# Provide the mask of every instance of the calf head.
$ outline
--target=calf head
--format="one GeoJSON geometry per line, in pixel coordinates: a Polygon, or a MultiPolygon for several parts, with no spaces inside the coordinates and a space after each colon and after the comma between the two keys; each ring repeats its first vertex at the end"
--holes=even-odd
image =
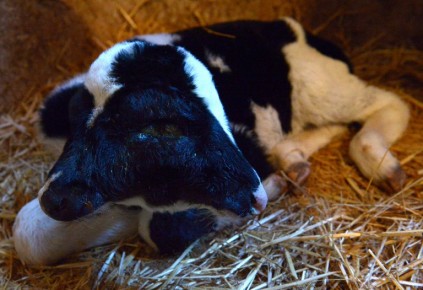
{"type": "Polygon", "coordinates": [[[107,202],[135,205],[155,211],[176,211],[199,207],[205,207],[224,215],[244,216],[262,211],[267,204],[267,196],[255,171],[243,156],[234,141],[210,73],[197,59],[180,47],[154,45],[141,41],[122,42],[101,54],[91,67],[87,74],[78,77],[54,91],[46,101],[41,113],[41,125],[46,135],[52,137],[63,135],[68,138],[63,152],[49,174],[49,178],[38,194],[42,208],[52,218],[65,221],[73,220],[91,213],[107,202]]]}

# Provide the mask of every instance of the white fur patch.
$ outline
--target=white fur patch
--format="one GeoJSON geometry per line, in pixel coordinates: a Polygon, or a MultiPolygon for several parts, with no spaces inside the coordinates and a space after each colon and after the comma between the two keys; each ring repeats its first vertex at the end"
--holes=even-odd
{"type": "Polygon", "coordinates": [[[267,151],[274,147],[278,143],[282,140],[284,136],[280,122],[278,113],[273,107],[269,105],[265,107],[260,106],[252,102],[251,105],[251,109],[255,116],[255,131],[258,137],[260,143],[265,149],[267,151]]]}
{"type": "Polygon", "coordinates": [[[181,40],[181,36],[177,34],[172,34],[163,33],[159,34],[150,34],[137,36],[134,38],[141,40],[142,40],[158,45],[173,45],[175,41],[179,41],[181,40]]]}
{"type": "Polygon", "coordinates": [[[178,51],[184,54],[185,58],[185,71],[188,75],[192,77],[195,87],[194,91],[196,95],[203,99],[209,110],[215,117],[232,142],[235,143],[235,142],[229,128],[229,124],[217,91],[214,84],[211,73],[208,70],[203,64],[190,53],[184,49],[179,46],[178,51]]]}
{"type": "Polygon", "coordinates": [[[166,213],[172,213],[180,212],[192,209],[206,209],[211,212],[214,216],[226,221],[227,225],[228,223],[235,224],[239,223],[239,217],[233,213],[229,211],[225,210],[217,210],[213,207],[201,204],[191,204],[182,201],[178,201],[172,205],[164,206],[155,206],[153,207],[147,204],[145,200],[142,197],[138,196],[136,197],[132,197],[116,203],[117,204],[128,206],[138,206],[142,208],[142,209],[151,213],[155,212],[166,213]]]}
{"type": "Polygon", "coordinates": [[[150,231],[150,224],[154,213],[143,209],[139,216],[138,232],[139,234],[144,240],[146,242],[153,248],[158,252],[158,248],[151,238],[150,231]]]}
{"type": "Polygon", "coordinates": [[[117,90],[123,86],[117,83],[111,76],[112,66],[118,54],[124,51],[130,52],[132,47],[135,43],[127,42],[123,42],[117,44],[100,54],[100,56],[94,61],[89,70],[86,76],[85,83],[88,90],[93,94],[96,108],[97,107],[103,106],[107,99],[117,90]]]}
{"type": "Polygon", "coordinates": [[[323,55],[315,49],[304,43],[295,42],[284,47],[283,52],[290,67],[289,78],[292,85],[292,109],[293,113],[292,126],[294,133],[300,131],[308,124],[313,124],[317,126],[321,126],[333,123],[347,123],[351,121],[357,121],[357,116],[366,109],[372,101],[372,96],[368,95],[366,91],[367,84],[362,81],[350,73],[346,64],[342,62],[323,55]]]}
{"type": "Polygon", "coordinates": [[[268,200],[268,196],[266,191],[262,184],[260,183],[259,187],[257,189],[253,194],[256,200],[256,203],[254,204],[253,209],[255,211],[254,214],[258,214],[264,210],[266,208],[268,200]]]}
{"type": "Polygon", "coordinates": [[[231,72],[231,70],[229,66],[225,63],[222,57],[215,55],[212,53],[208,51],[206,51],[206,57],[209,64],[212,67],[219,69],[220,73],[227,73],[231,72]]]}
{"type": "Polygon", "coordinates": [[[304,30],[301,24],[297,22],[297,21],[290,17],[285,17],[283,18],[282,18],[290,27],[292,31],[293,31],[297,38],[297,41],[300,42],[305,43],[306,39],[304,30]]]}
{"type": "Polygon", "coordinates": [[[189,209],[194,207],[192,205],[185,202],[179,201],[171,205],[167,206],[151,206],[140,196],[135,196],[115,203],[118,204],[126,206],[138,206],[150,212],[167,212],[172,213],[182,211],[189,209]]]}
{"type": "Polygon", "coordinates": [[[127,238],[137,232],[139,212],[111,205],[105,205],[94,214],[83,219],[70,222],[63,222],[52,219],[43,212],[37,199],[34,199],[23,207],[19,212],[16,218],[13,228],[13,238],[16,251],[22,262],[33,265],[47,265],[55,263],[69,255],[91,247],[113,242],[127,238]]]}

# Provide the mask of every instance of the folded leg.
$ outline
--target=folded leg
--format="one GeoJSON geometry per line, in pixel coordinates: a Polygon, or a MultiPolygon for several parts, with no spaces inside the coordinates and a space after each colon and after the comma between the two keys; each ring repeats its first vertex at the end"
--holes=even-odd
{"type": "Polygon", "coordinates": [[[350,144],[350,148],[349,152],[351,157],[365,176],[384,188],[396,192],[400,190],[404,184],[406,176],[401,167],[399,162],[389,150],[389,148],[394,142],[398,140],[407,127],[409,116],[409,110],[406,104],[393,94],[384,90],[370,86],[367,89],[367,94],[371,96],[372,104],[357,117],[362,120],[363,126],[359,132],[355,135],[350,144]]]}
{"type": "Polygon", "coordinates": [[[41,209],[38,199],[34,199],[23,207],[17,215],[13,228],[13,237],[16,251],[22,262],[31,265],[48,265],[53,264],[70,255],[81,251],[88,248],[113,242],[124,239],[137,233],[139,211],[112,205],[106,205],[96,213],[92,215],[82,219],[70,222],[63,222],[57,221],[47,216],[41,209]]]}
{"type": "Polygon", "coordinates": [[[330,125],[321,127],[298,132],[298,133],[289,135],[270,150],[270,158],[271,160],[277,168],[281,168],[288,176],[291,179],[299,184],[303,184],[306,180],[310,173],[310,165],[307,160],[312,154],[329,143],[334,137],[346,131],[346,126],[336,125],[330,125]]]}

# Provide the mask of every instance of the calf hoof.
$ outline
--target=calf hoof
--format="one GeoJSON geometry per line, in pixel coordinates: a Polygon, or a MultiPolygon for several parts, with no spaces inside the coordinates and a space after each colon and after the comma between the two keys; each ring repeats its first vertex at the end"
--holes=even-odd
{"type": "Polygon", "coordinates": [[[289,166],[286,173],[289,178],[295,183],[298,185],[303,185],[306,181],[311,172],[310,164],[307,162],[298,162],[289,166]]]}
{"type": "Polygon", "coordinates": [[[277,199],[281,194],[285,193],[288,189],[288,185],[285,179],[281,176],[275,173],[274,173],[270,175],[263,181],[263,185],[268,197],[268,201],[273,201],[277,199]]]}
{"type": "Polygon", "coordinates": [[[396,167],[386,175],[385,179],[381,182],[381,187],[385,190],[390,193],[396,193],[403,189],[406,179],[406,174],[402,168],[399,165],[396,167]]]}

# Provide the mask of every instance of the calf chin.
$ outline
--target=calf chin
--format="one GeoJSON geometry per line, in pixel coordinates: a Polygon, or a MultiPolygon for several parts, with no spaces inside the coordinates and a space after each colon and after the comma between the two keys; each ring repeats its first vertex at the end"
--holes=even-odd
{"type": "Polygon", "coordinates": [[[216,230],[215,218],[207,209],[190,209],[190,210],[174,213],[154,213],[149,225],[150,231],[150,237],[158,249],[162,254],[174,254],[182,251],[198,239],[216,230]]]}
{"type": "Polygon", "coordinates": [[[245,220],[229,212],[223,211],[218,212],[211,208],[192,208],[187,210],[175,212],[154,212],[143,210],[139,217],[139,226],[138,230],[141,237],[158,252],[165,255],[171,255],[176,254],[184,250],[197,240],[210,234],[221,230],[228,227],[238,226],[245,220]]]}

